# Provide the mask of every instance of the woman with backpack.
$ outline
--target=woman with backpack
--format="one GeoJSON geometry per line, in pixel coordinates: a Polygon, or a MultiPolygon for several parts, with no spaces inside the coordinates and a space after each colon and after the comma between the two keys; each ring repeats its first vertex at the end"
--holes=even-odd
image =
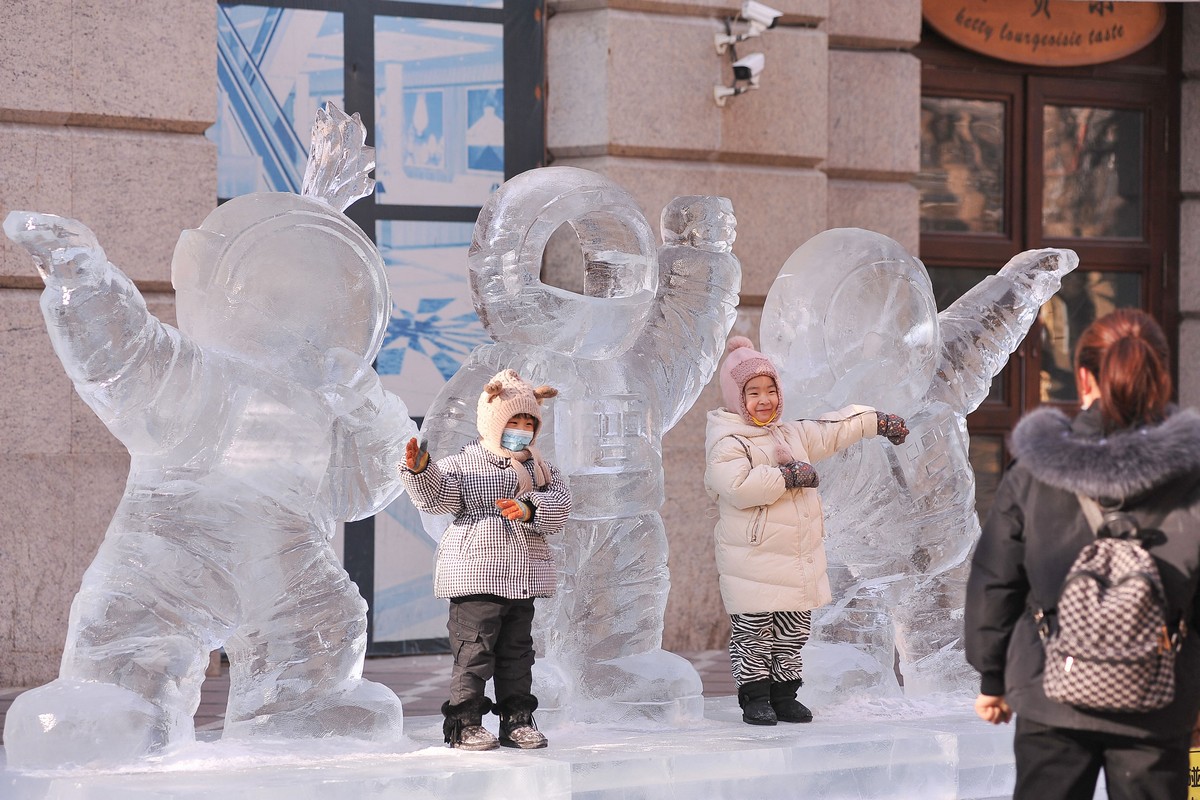
{"type": "Polygon", "coordinates": [[[1014,429],[1011,443],[1015,461],[1002,480],[972,559],[964,621],[967,659],[982,675],[975,711],[988,723],[1005,723],[1015,714],[1016,798],[1092,798],[1101,767],[1110,798],[1187,798],[1190,738],[1200,711],[1200,639],[1189,629],[1200,624],[1196,592],[1200,571],[1200,414],[1168,405],[1172,389],[1168,346],[1160,326],[1142,311],[1122,309],[1094,321],[1079,338],[1074,367],[1082,411],[1072,420],[1055,408],[1031,411],[1014,429]],[[1112,641],[1123,629],[1152,644],[1142,656],[1117,661],[1104,656],[1128,643],[1112,641]],[[1114,612],[1078,613],[1090,601],[1114,612]],[[1124,535],[1134,544],[1107,542],[1096,537],[1124,535]],[[1132,608],[1148,616],[1132,619],[1132,608]],[[1120,583],[1123,572],[1134,576],[1120,583]]]}

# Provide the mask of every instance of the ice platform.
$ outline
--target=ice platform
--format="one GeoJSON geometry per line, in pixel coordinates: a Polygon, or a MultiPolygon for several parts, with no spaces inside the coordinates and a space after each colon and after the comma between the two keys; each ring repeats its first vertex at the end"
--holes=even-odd
{"type": "Polygon", "coordinates": [[[442,744],[441,717],[408,717],[403,744],[364,750],[362,745],[336,741],[240,744],[205,740],[147,766],[123,772],[0,773],[0,798],[18,800],[207,800],[216,797],[281,800],[444,799],[573,798],[577,800],[763,798],[996,798],[1010,796],[1014,777],[1010,726],[988,726],[975,717],[969,703],[940,707],[893,700],[819,708],[814,723],[759,727],[743,724],[734,696],[705,700],[705,719],[685,728],[663,729],[582,725],[542,726],[552,744],[542,751],[495,750],[478,754],[451,750],[442,744]]]}

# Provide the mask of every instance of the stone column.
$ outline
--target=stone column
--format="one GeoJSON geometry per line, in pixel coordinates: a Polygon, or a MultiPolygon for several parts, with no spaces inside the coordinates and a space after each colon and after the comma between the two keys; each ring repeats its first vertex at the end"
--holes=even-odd
{"type": "MultiPolygon", "coordinates": [[[[216,151],[203,137],[216,112],[216,7],[213,0],[11,0],[5,5],[4,35],[0,37],[0,197],[0,216],[19,208],[78,218],[94,230],[111,259],[138,283],[154,313],[171,322],[174,316],[169,263],[179,231],[198,225],[216,202],[216,151]]],[[[0,517],[6,526],[0,541],[0,686],[32,686],[57,676],[70,603],[123,491],[128,465],[126,452],[79,399],[52,350],[37,303],[43,286],[27,253],[0,236],[0,442],[0,517]]]]}
{"type": "Polygon", "coordinates": [[[1180,325],[1178,347],[1179,380],[1178,395],[1181,406],[1200,407],[1200,334],[1200,6],[1188,3],[1183,9],[1183,79],[1181,89],[1181,117],[1180,124],[1181,162],[1180,186],[1182,194],[1180,213],[1180,325]]]}

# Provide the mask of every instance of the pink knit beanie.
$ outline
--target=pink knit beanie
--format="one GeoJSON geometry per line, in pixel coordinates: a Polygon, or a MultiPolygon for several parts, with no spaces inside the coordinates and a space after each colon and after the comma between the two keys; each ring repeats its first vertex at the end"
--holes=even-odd
{"type": "Polygon", "coordinates": [[[728,411],[739,413],[743,419],[750,423],[755,424],[746,406],[744,394],[745,384],[755,377],[763,375],[769,376],[775,383],[779,399],[779,409],[777,414],[782,414],[783,402],[783,393],[777,370],[767,356],[753,349],[751,340],[743,336],[734,336],[727,342],[727,355],[719,370],[719,377],[724,407],[728,411]]]}

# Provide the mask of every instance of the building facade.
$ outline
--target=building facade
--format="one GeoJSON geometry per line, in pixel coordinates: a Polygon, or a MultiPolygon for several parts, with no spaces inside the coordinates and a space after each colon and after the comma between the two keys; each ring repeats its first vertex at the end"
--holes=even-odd
{"type": "MultiPolygon", "coordinates": [[[[886,233],[926,261],[940,297],[951,298],[1019,250],[1049,245],[1076,247],[1084,261],[1074,300],[1044,311],[1040,326],[971,424],[982,499],[1004,460],[1003,437],[1020,413],[1042,402],[1070,403],[1072,388],[1061,379],[1061,355],[1069,352],[1070,332],[1110,305],[1141,305],[1161,319],[1177,345],[1179,401],[1200,404],[1200,3],[1166,3],[1166,25],[1151,44],[1117,61],[1087,67],[1032,67],[972,54],[923,24],[920,0],[779,0],[780,24],[738,46],[738,54],[764,53],[760,87],[716,105],[712,88],[732,83],[731,58],[717,53],[713,39],[739,11],[730,0],[560,0],[545,8],[544,33],[544,163],[576,165],[603,173],[630,190],[652,221],[675,194],[719,194],[731,197],[739,220],[736,252],[743,265],[742,299],[735,331],[758,341],[760,310],[775,274],[794,248],[825,228],[855,226],[886,233]],[[1099,210],[1068,201],[1087,175],[1109,179],[1097,192],[1117,203],[1099,210]],[[1108,133],[1093,141],[1080,133],[1082,118],[1108,133]]],[[[95,230],[110,259],[134,278],[158,317],[174,318],[169,267],[178,232],[197,225],[218,202],[218,145],[204,135],[218,119],[218,6],[215,0],[93,0],[75,3],[14,0],[0,44],[0,211],[22,208],[81,218],[95,230]]],[[[129,461],[123,449],[75,394],[50,346],[38,306],[41,284],[25,253],[0,237],[0,508],[7,528],[0,540],[0,686],[44,683],[56,673],[72,597],[121,496],[129,461]]],[[[679,650],[723,646],[727,631],[710,550],[714,511],[702,488],[704,414],[721,402],[714,382],[664,442],[672,583],[664,645],[679,650]]],[[[380,0],[369,7],[391,12],[394,4],[380,0]]]]}

